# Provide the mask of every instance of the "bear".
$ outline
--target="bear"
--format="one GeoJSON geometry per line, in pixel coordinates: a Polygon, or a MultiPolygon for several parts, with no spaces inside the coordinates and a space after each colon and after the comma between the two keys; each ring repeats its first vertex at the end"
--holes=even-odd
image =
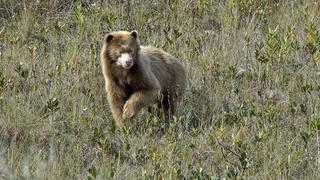
{"type": "Polygon", "coordinates": [[[179,60],[163,50],[157,48],[140,46],[138,39],[138,32],[134,30],[130,32],[126,31],[116,31],[105,34],[101,55],[101,62],[107,96],[112,115],[116,124],[121,129],[124,125],[124,121],[135,117],[142,108],[149,108],[155,105],[159,110],[163,110],[163,115],[162,117],[167,124],[176,112],[178,104],[181,100],[186,87],[186,70],[179,60]]]}

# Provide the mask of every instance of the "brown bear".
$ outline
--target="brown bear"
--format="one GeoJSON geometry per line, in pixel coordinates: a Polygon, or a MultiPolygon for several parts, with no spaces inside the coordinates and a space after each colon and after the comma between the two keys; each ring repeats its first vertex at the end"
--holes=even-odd
{"type": "Polygon", "coordinates": [[[186,86],[186,71],[182,64],[173,56],[159,49],[140,46],[138,40],[136,31],[126,32],[128,31],[118,31],[105,34],[101,57],[102,69],[105,80],[106,89],[109,103],[113,117],[119,128],[123,127],[123,121],[134,117],[142,108],[157,105],[157,107],[163,109],[164,118],[166,122],[174,115],[178,103],[181,99],[186,86]]]}

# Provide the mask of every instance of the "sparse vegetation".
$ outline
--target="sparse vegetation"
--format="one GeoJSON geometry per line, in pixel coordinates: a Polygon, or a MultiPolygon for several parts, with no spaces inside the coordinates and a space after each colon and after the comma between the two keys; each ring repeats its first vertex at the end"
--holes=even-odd
{"type": "Polygon", "coordinates": [[[281,178],[306,179],[317,179],[320,175],[320,24],[320,3],[315,0],[300,1],[270,0],[214,0],[165,0],[155,1],[133,0],[129,1],[77,0],[22,0],[0,0],[0,179],[197,179],[277,179],[281,178]],[[178,116],[171,122],[167,133],[163,137],[157,134],[162,124],[155,114],[145,112],[123,130],[116,129],[108,106],[100,64],[100,52],[104,33],[108,31],[138,29],[141,44],[159,47],[182,59],[188,73],[188,88],[178,116]]]}

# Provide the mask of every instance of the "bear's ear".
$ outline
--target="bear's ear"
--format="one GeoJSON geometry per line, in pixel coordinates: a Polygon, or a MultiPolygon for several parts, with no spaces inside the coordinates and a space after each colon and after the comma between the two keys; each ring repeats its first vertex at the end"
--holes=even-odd
{"type": "Polygon", "coordinates": [[[113,35],[111,33],[107,33],[105,36],[105,42],[108,43],[113,39],[113,35]]]}
{"type": "Polygon", "coordinates": [[[138,35],[136,30],[134,30],[130,32],[131,36],[135,39],[137,39],[137,35],[138,35]]]}

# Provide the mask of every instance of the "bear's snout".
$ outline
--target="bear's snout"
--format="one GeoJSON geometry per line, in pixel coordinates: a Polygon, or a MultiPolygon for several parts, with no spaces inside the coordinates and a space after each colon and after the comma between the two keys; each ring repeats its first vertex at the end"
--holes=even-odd
{"type": "Polygon", "coordinates": [[[131,66],[132,65],[132,61],[129,60],[125,62],[127,66],[131,66]]]}
{"type": "Polygon", "coordinates": [[[130,69],[133,65],[134,64],[133,59],[130,54],[126,53],[122,53],[117,62],[117,64],[121,66],[126,69],[130,69]]]}

